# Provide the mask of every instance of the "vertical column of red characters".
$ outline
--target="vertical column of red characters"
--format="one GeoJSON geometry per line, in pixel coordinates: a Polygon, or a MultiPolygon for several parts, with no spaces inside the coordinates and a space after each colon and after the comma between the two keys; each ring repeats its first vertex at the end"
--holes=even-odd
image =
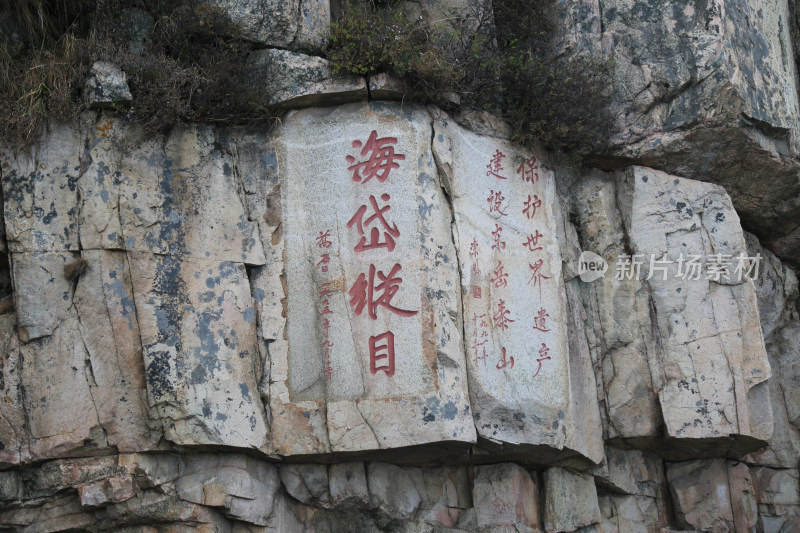
{"type": "MultiPolygon", "coordinates": [[[[383,248],[390,253],[395,250],[396,241],[400,236],[400,231],[389,214],[391,196],[380,188],[388,180],[392,170],[400,167],[399,161],[405,160],[405,155],[395,153],[396,137],[378,137],[377,131],[373,130],[364,144],[361,140],[353,140],[352,147],[357,150],[357,156],[350,155],[346,156],[353,182],[358,184],[367,202],[360,206],[347,224],[351,231],[357,231],[359,239],[354,248],[354,253],[362,253],[368,250],[383,248]]],[[[403,280],[399,275],[402,269],[400,262],[395,262],[388,272],[379,270],[370,262],[367,273],[361,272],[349,291],[350,303],[355,315],[361,315],[366,308],[368,318],[376,321],[378,308],[401,317],[410,317],[416,315],[418,311],[402,309],[392,304],[392,300],[399,290],[403,280]]],[[[390,329],[369,338],[370,373],[374,375],[381,371],[389,378],[395,374],[395,334],[390,329]]]]}
{"type": "MultiPolygon", "coordinates": [[[[326,378],[330,380],[333,372],[330,355],[330,350],[334,345],[330,338],[331,317],[335,314],[330,310],[330,300],[333,290],[332,281],[323,281],[318,292],[321,322],[323,333],[321,346],[323,350],[325,366],[325,371],[326,378]]],[[[322,274],[328,274],[330,259],[330,249],[332,245],[330,228],[320,232],[316,239],[316,245],[319,249],[320,259],[317,264],[322,274]]]]}
{"type": "MultiPolygon", "coordinates": [[[[547,325],[547,320],[549,316],[542,303],[542,285],[553,277],[545,275],[542,271],[546,261],[542,258],[543,252],[543,247],[539,245],[539,239],[545,236],[539,230],[536,223],[536,218],[537,209],[541,208],[544,195],[540,190],[541,198],[535,193],[527,195],[527,199],[523,203],[523,213],[530,222],[533,233],[529,233],[523,246],[531,256],[533,262],[529,264],[531,276],[527,282],[534,288],[534,300],[538,300],[540,308],[537,314],[533,319],[532,329],[544,334],[550,331],[547,325]]],[[[517,169],[517,173],[524,183],[529,183],[535,191],[539,181],[539,168],[536,158],[532,156],[528,158],[524,158],[517,169]]],[[[533,377],[537,376],[541,370],[543,361],[552,359],[549,355],[550,350],[545,343],[541,343],[536,361],[538,365],[533,377]]]]}

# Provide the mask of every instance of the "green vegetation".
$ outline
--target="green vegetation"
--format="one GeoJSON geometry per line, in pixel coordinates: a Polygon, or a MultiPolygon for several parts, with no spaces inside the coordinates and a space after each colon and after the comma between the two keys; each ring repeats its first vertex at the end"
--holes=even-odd
{"type": "MultiPolygon", "coordinates": [[[[20,41],[0,40],[0,135],[4,141],[17,145],[26,145],[32,141],[45,117],[61,120],[69,120],[77,112],[77,91],[85,79],[89,65],[83,40],[76,38],[73,32],[67,32],[68,27],[77,32],[78,21],[93,9],[87,1],[63,2],[52,5],[42,0],[22,0],[16,1],[0,0],[0,11],[14,11],[17,21],[5,20],[5,25],[13,26],[20,41]]],[[[9,27],[3,29],[3,33],[12,34],[9,27]]]]}
{"type": "Polygon", "coordinates": [[[527,145],[539,140],[550,148],[579,153],[603,151],[605,137],[612,124],[609,95],[611,60],[587,53],[573,54],[562,53],[555,39],[555,22],[551,18],[556,11],[553,0],[494,0],[491,5],[476,3],[470,13],[457,13],[442,18],[443,22],[430,24],[411,16],[402,2],[375,3],[352,0],[345,0],[340,19],[332,25],[328,56],[336,72],[368,75],[385,71],[404,81],[410,97],[426,99],[450,108],[455,100],[465,107],[499,110],[512,127],[517,141],[527,145]]]}
{"type": "MultiPolygon", "coordinates": [[[[207,3],[170,0],[0,0],[0,13],[13,10],[16,32],[3,27],[10,21],[0,19],[0,40],[0,142],[20,147],[32,143],[45,119],[71,120],[86,108],[81,95],[89,68],[97,60],[113,61],[127,74],[134,105],[119,110],[151,131],[161,131],[178,122],[248,123],[271,118],[249,81],[244,65],[253,44],[246,41],[221,9],[207,3]],[[137,7],[151,23],[132,30],[121,16],[124,8],[137,7]],[[140,32],[140,45],[131,47],[131,32],[140,32]]],[[[335,74],[349,73],[368,76],[385,71],[405,83],[407,98],[430,102],[451,109],[457,106],[499,112],[512,126],[517,142],[528,145],[540,141],[550,148],[579,154],[603,151],[606,133],[612,128],[609,98],[611,60],[586,52],[566,52],[556,39],[554,13],[558,13],[556,0],[484,0],[470,4],[470,11],[420,16],[420,4],[385,0],[344,0],[339,18],[332,24],[327,54],[335,74]]]]}
{"type": "Polygon", "coordinates": [[[556,21],[551,18],[556,11],[553,0],[495,0],[494,5],[498,43],[498,74],[503,90],[503,112],[520,143],[525,145],[539,139],[550,148],[579,153],[600,152],[604,150],[609,132],[614,128],[610,107],[610,89],[613,60],[592,52],[563,53],[554,38],[556,21]]]}
{"type": "Polygon", "coordinates": [[[331,25],[330,44],[327,58],[332,62],[334,74],[347,73],[362,75],[368,75],[380,72],[391,72],[396,75],[405,76],[414,72],[416,60],[428,49],[427,38],[423,28],[407,17],[399,3],[377,8],[372,3],[351,1],[344,4],[342,17],[331,25]]]}

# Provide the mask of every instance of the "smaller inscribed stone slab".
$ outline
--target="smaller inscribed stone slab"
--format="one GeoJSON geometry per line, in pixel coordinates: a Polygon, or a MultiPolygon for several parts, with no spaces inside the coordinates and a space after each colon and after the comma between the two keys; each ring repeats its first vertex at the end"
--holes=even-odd
{"type": "Polygon", "coordinates": [[[450,440],[474,442],[475,434],[468,402],[466,375],[458,319],[458,267],[449,224],[451,214],[439,182],[430,146],[431,120],[424,108],[391,104],[356,104],[335,109],[310,109],[289,115],[281,131],[278,145],[283,201],[283,221],[288,295],[287,348],[270,350],[273,372],[270,392],[274,426],[283,428],[273,434],[275,452],[285,454],[375,450],[450,440]]]}
{"type": "Polygon", "coordinates": [[[569,354],[566,328],[567,320],[558,236],[559,202],[552,173],[542,168],[536,157],[505,141],[468,132],[445,118],[434,123],[434,153],[446,176],[453,204],[456,240],[461,268],[465,344],[470,380],[470,393],[478,435],[502,443],[546,445],[559,450],[565,446],[570,415],[569,354]]]}

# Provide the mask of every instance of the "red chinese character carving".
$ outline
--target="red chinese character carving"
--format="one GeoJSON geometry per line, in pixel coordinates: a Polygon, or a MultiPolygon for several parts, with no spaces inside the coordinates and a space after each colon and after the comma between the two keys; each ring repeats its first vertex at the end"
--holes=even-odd
{"type": "MultiPolygon", "coordinates": [[[[377,138],[377,132],[373,130],[360,153],[361,158],[369,154],[368,159],[357,163],[355,157],[348,155],[345,160],[352,165],[347,169],[353,171],[352,181],[365,183],[373,177],[382,183],[387,179],[391,170],[400,167],[395,161],[406,159],[404,154],[395,154],[393,146],[389,146],[397,143],[397,138],[393,137],[377,138]]],[[[353,148],[358,148],[362,146],[361,141],[355,140],[352,144],[353,148]]]]}
{"type": "Polygon", "coordinates": [[[499,327],[501,330],[505,330],[509,328],[509,323],[515,321],[508,317],[510,310],[506,309],[504,300],[499,300],[498,308],[497,312],[493,315],[493,328],[495,329],[499,327]]]}
{"type": "Polygon", "coordinates": [[[507,358],[506,351],[505,347],[501,347],[502,357],[501,361],[497,363],[496,367],[499,371],[504,368],[510,364],[511,369],[515,368],[514,367],[514,357],[512,356],[507,358]]]}
{"type": "Polygon", "coordinates": [[[488,176],[492,175],[500,179],[506,179],[505,177],[498,174],[500,172],[504,170],[501,163],[502,159],[506,156],[497,149],[487,166],[487,171],[486,175],[488,176]]]}
{"type": "Polygon", "coordinates": [[[477,276],[481,274],[481,271],[478,266],[477,263],[473,263],[472,268],[472,273],[477,276]]]}
{"type": "Polygon", "coordinates": [[[349,291],[351,307],[355,307],[355,314],[360,316],[366,304],[368,308],[368,314],[371,319],[377,320],[377,307],[383,307],[392,312],[403,317],[408,317],[416,315],[418,311],[403,310],[391,305],[391,301],[399,289],[402,279],[395,276],[403,267],[396,263],[388,275],[380,271],[376,272],[380,283],[374,285],[376,269],[374,265],[370,263],[368,279],[362,272],[349,291]],[[382,292],[381,296],[373,298],[375,292],[382,292]]]}
{"type": "Polygon", "coordinates": [[[323,233],[321,230],[316,238],[316,245],[321,248],[330,248],[332,243],[328,239],[330,236],[330,230],[327,230],[323,233]]]}
{"type": "Polygon", "coordinates": [[[323,309],[321,313],[320,312],[320,316],[327,314],[333,314],[329,306],[329,300],[327,299],[323,299],[321,303],[322,303],[323,309]]]}
{"type": "Polygon", "coordinates": [[[328,337],[330,325],[330,320],[327,318],[325,318],[322,323],[322,327],[325,332],[325,338],[327,339],[328,337]]]}
{"type": "Polygon", "coordinates": [[[481,342],[477,342],[477,337],[472,347],[474,351],[473,362],[477,366],[480,361],[483,361],[485,366],[488,355],[486,351],[486,345],[489,340],[485,340],[481,342]],[[479,354],[478,348],[480,348],[482,353],[479,354]]]}
{"type": "Polygon", "coordinates": [[[492,234],[495,242],[492,246],[492,249],[495,250],[500,251],[501,249],[505,249],[506,245],[505,241],[501,241],[501,235],[503,228],[496,224],[496,230],[492,234]]]}
{"type": "Polygon", "coordinates": [[[321,259],[317,264],[317,266],[320,266],[322,272],[328,272],[328,265],[330,262],[330,258],[329,254],[322,254],[321,259]]]}
{"type": "Polygon", "coordinates": [[[545,360],[550,360],[551,358],[549,354],[550,349],[542,342],[542,346],[539,351],[539,358],[536,359],[539,364],[537,370],[533,376],[536,377],[540,371],[542,367],[542,362],[545,360]]]}
{"type": "Polygon", "coordinates": [[[386,333],[369,337],[370,367],[370,372],[374,375],[379,371],[383,371],[387,377],[393,377],[395,370],[395,359],[394,336],[393,332],[387,331],[386,333]],[[378,361],[386,358],[386,361],[378,366],[378,361]],[[381,340],[385,341],[385,344],[377,344],[381,340]],[[379,355],[379,351],[385,351],[386,353],[379,355]]]}
{"type": "Polygon", "coordinates": [[[518,168],[516,172],[521,175],[524,182],[537,183],[539,178],[537,170],[539,169],[536,157],[532,156],[532,157],[524,159],[518,168]]]}
{"type": "Polygon", "coordinates": [[[498,260],[498,263],[493,273],[493,277],[489,281],[493,283],[495,288],[507,286],[507,282],[508,274],[504,273],[504,268],[502,262],[498,260]]]}
{"type": "Polygon", "coordinates": [[[534,265],[529,264],[530,269],[533,271],[532,275],[528,283],[532,281],[535,288],[538,284],[539,290],[539,295],[541,299],[542,279],[551,279],[551,276],[546,276],[541,273],[541,269],[543,265],[543,260],[539,258],[534,265]]]}
{"type": "Polygon", "coordinates": [[[534,234],[529,234],[528,240],[523,244],[532,252],[544,249],[538,245],[538,239],[543,236],[537,229],[534,234]]]}
{"type": "MultiPolygon", "coordinates": [[[[477,366],[480,361],[484,361],[484,366],[488,356],[486,352],[486,346],[488,339],[481,342],[478,341],[479,338],[487,337],[489,335],[484,331],[479,334],[478,320],[486,316],[485,314],[479,315],[473,313],[473,317],[474,335],[475,339],[472,346],[474,353],[473,363],[477,366]],[[481,347],[482,355],[477,351],[481,347]]],[[[481,320],[481,327],[484,328],[487,326],[485,320],[481,320]]]]}
{"type": "MultiPolygon", "coordinates": [[[[377,201],[373,195],[369,195],[369,200],[373,210],[373,214],[365,220],[363,218],[367,210],[366,204],[361,206],[347,224],[347,228],[351,228],[355,224],[361,238],[358,244],[354,247],[354,251],[359,252],[370,249],[384,247],[391,251],[395,248],[395,238],[399,237],[400,233],[395,223],[390,227],[383,214],[390,209],[389,204],[382,208],[378,208],[377,201]],[[377,226],[370,229],[370,241],[368,244],[364,232],[364,226],[368,226],[376,219],[384,228],[384,235],[385,241],[380,242],[379,236],[380,232],[377,226]]],[[[387,194],[383,194],[380,199],[386,203],[391,197],[387,194]]]]}
{"type": "Polygon", "coordinates": [[[470,256],[477,258],[478,256],[478,244],[475,238],[473,241],[470,245],[470,256]]]}
{"type": "Polygon", "coordinates": [[[327,297],[331,295],[333,291],[332,290],[332,282],[326,282],[321,284],[321,288],[318,292],[319,296],[322,297],[327,297]]]}
{"type": "Polygon", "coordinates": [[[477,299],[481,299],[481,287],[479,286],[472,286],[472,294],[473,298],[477,299]]]}
{"type": "Polygon", "coordinates": [[[526,214],[528,219],[532,219],[535,214],[536,209],[540,207],[542,203],[538,196],[534,194],[532,201],[529,194],[527,200],[524,202],[525,208],[522,213],[526,214]]]}
{"type": "Polygon", "coordinates": [[[507,216],[507,214],[502,209],[502,202],[506,200],[502,195],[501,191],[494,192],[496,191],[491,190],[490,194],[487,198],[487,202],[489,203],[489,212],[491,213],[497,211],[500,215],[507,216]]]}
{"type": "Polygon", "coordinates": [[[546,319],[549,318],[549,315],[543,307],[538,312],[537,316],[534,317],[534,322],[533,329],[535,329],[544,332],[549,332],[551,329],[547,328],[546,319]]]}

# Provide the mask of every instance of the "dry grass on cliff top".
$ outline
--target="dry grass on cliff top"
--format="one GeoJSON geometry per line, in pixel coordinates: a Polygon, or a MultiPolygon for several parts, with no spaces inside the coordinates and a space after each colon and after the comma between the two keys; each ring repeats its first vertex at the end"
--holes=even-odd
{"type": "MultiPolygon", "coordinates": [[[[0,20],[7,37],[0,33],[0,142],[19,148],[33,144],[47,118],[70,122],[86,109],[81,95],[89,68],[97,60],[114,62],[127,74],[134,105],[118,109],[153,133],[184,121],[241,124],[270,120],[269,111],[260,105],[246,68],[246,58],[252,46],[220,8],[202,3],[187,4],[162,0],[0,0],[0,12],[14,12],[13,20],[0,20]],[[153,17],[144,54],[117,38],[122,8],[142,9],[153,17]],[[8,22],[22,38],[13,38],[8,22]]],[[[365,76],[387,71],[405,82],[408,97],[452,108],[457,100],[462,107],[498,111],[511,124],[517,141],[527,146],[540,141],[548,148],[581,154],[602,152],[612,123],[609,101],[611,61],[587,52],[565,54],[558,44],[558,3],[553,0],[483,0],[432,23],[408,13],[407,4],[391,0],[385,2],[345,0],[338,20],[331,25],[330,46],[326,52],[335,73],[352,73],[365,76]]]]}
{"type": "Polygon", "coordinates": [[[245,72],[245,61],[251,45],[241,38],[238,29],[220,9],[207,4],[174,6],[158,0],[123,1],[119,0],[0,0],[0,12],[14,12],[14,18],[5,20],[21,38],[0,38],[0,142],[18,149],[32,145],[46,120],[72,121],[86,108],[81,94],[89,70],[94,61],[105,60],[117,64],[126,72],[134,103],[132,107],[121,109],[129,118],[142,124],[151,132],[164,130],[177,123],[198,121],[239,124],[271,119],[258,104],[245,72]],[[145,53],[134,51],[114,35],[120,9],[135,7],[151,14],[155,22],[149,33],[145,53]]]}

